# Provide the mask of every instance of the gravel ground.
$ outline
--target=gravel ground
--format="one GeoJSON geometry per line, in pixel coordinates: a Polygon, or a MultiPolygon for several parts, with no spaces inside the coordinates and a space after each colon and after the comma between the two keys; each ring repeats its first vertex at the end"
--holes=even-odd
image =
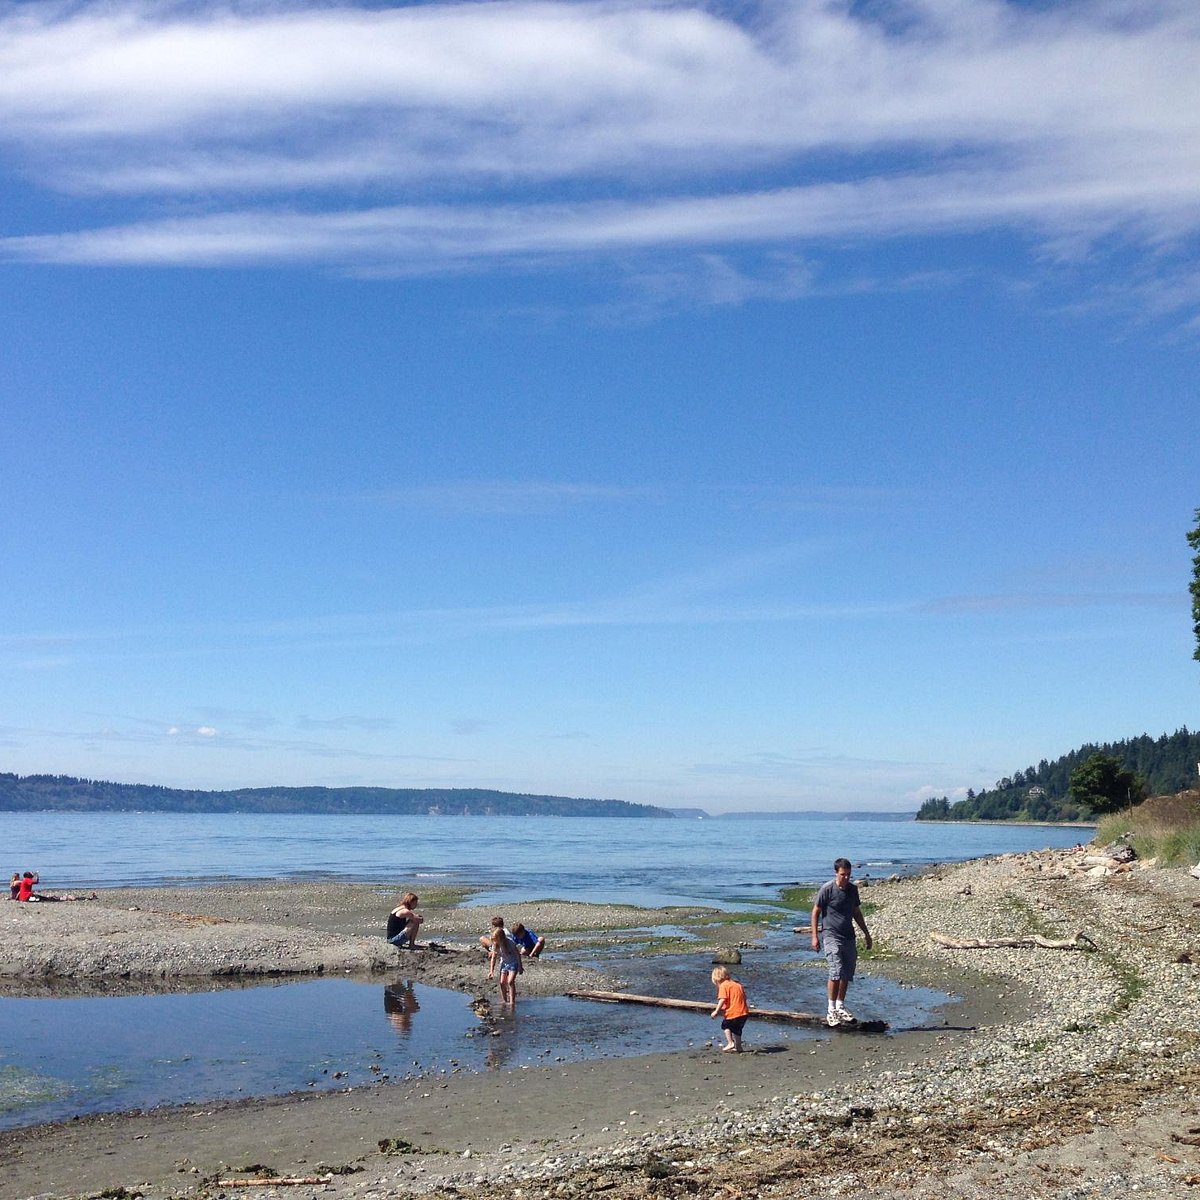
{"type": "MultiPolygon", "coordinates": [[[[290,1099],[111,1118],[0,1135],[0,1196],[93,1195],[120,1186],[153,1199],[184,1195],[383,1200],[439,1193],[489,1200],[570,1197],[812,1197],[863,1193],[879,1200],[992,1197],[1000,1187],[1031,1197],[1179,1196],[1200,1180],[1200,882],[1177,870],[1142,869],[1099,878],[1084,873],[1079,853],[1049,851],[984,860],[869,889],[870,921],[881,951],[860,961],[860,970],[951,988],[966,998],[942,1026],[888,1038],[834,1036],[810,1049],[785,1049],[760,1040],[755,1053],[737,1056],[700,1051],[290,1099]],[[961,939],[1087,933],[1096,951],[1029,948],[939,950],[929,943],[933,930],[961,939]],[[230,1188],[218,1181],[261,1166],[289,1175],[329,1175],[326,1184],[230,1188]]],[[[258,896],[314,935],[358,916],[293,905],[291,887],[258,896]]],[[[484,913],[459,910],[438,931],[461,921],[463,956],[484,913]]],[[[247,889],[205,889],[205,904],[244,903],[247,889]]],[[[596,910],[602,921],[631,923],[629,909],[596,910]]],[[[176,910],[201,908],[167,892],[176,910]]],[[[637,914],[636,924],[653,925],[663,914],[637,914]]]]}
{"type": "MultiPolygon", "coordinates": [[[[855,1071],[827,1087],[750,1105],[716,1098],[711,1118],[626,1142],[601,1154],[553,1154],[458,1172],[441,1181],[483,1197],[513,1196],[517,1187],[534,1196],[575,1196],[598,1189],[613,1197],[664,1195],[817,1197],[867,1192],[874,1197],[985,1197],[1001,1185],[1029,1196],[1073,1198],[1139,1194],[1173,1196],[1200,1181],[1200,886],[1183,871],[1141,869],[1097,878],[1086,873],[1079,852],[1044,852],[975,862],[865,892],[878,907],[869,921],[885,951],[862,967],[984,993],[998,1022],[967,1037],[935,1035],[933,1050],[865,1072],[855,1071]],[[1083,931],[1098,946],[1095,952],[1033,948],[931,950],[929,934],[935,930],[959,940],[1041,935],[1060,940],[1083,931]]],[[[383,1177],[359,1193],[401,1196],[383,1177]]]]}
{"type": "MultiPolygon", "coordinates": [[[[490,910],[460,906],[463,892],[436,888],[423,897],[420,907],[426,919],[419,949],[396,950],[382,939],[387,913],[396,902],[395,891],[370,884],[252,882],[207,887],[106,889],[74,901],[12,904],[0,909],[6,923],[0,945],[0,994],[22,995],[111,993],[122,988],[183,987],[211,978],[335,974],[366,976],[403,968],[407,979],[465,991],[479,991],[485,983],[486,959],[477,938],[489,930],[490,910]]],[[[643,910],[628,906],[542,901],[525,904],[510,916],[552,939],[590,934],[611,934],[709,916],[708,910],[643,910]]],[[[529,966],[520,983],[523,994],[553,995],[577,988],[617,988],[621,981],[557,961],[551,953],[529,966]]]]}

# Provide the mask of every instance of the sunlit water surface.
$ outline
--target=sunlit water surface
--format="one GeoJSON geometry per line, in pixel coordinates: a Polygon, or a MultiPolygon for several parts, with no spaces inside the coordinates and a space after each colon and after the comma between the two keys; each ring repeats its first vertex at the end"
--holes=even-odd
{"type": "MultiPolygon", "coordinates": [[[[1074,843],[1078,830],[1012,826],[920,825],[911,822],[741,818],[726,820],[417,817],[413,818],[254,815],[3,813],[0,827],[15,868],[39,870],[47,890],[261,878],[338,878],[421,886],[422,881],[481,886],[472,902],[489,905],[547,898],[621,903],[732,906],[770,903],[786,885],[814,883],[828,877],[834,856],[851,856],[860,877],[907,873],[942,861],[1074,843]]],[[[353,1086],[444,1073],[528,1068],[560,1061],[687,1048],[719,1037],[716,1023],[697,1013],[528,996],[494,1025],[481,1023],[465,995],[412,983],[398,974],[378,984],[326,979],[170,994],[51,998],[0,998],[0,1126],[24,1125],[85,1114],[175,1103],[353,1086]]],[[[784,916],[764,949],[751,951],[738,973],[756,1006],[822,1011],[825,975],[784,916]]],[[[854,985],[855,1007],[900,1031],[935,1021],[945,995],[861,975],[854,985]]],[[[635,990],[711,1000],[707,964],[682,956],[605,962],[635,990]]],[[[750,1023],[747,1042],[776,1044],[829,1035],[823,1031],[750,1023]]]]}

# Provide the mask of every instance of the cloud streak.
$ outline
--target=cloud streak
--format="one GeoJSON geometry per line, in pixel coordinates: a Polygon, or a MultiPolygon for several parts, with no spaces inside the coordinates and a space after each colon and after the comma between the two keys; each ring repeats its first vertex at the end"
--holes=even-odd
{"type": "MultiPolygon", "coordinates": [[[[703,572],[655,581],[619,594],[572,602],[337,614],[285,621],[113,631],[101,630],[63,635],[73,646],[73,661],[279,652],[337,650],[433,644],[450,640],[571,630],[773,624],[871,623],[893,619],[934,620],[960,619],[997,620],[1007,616],[1084,610],[1109,611],[1183,610],[1186,600],[1173,593],[1110,592],[960,596],[935,599],[808,603],[744,597],[748,572],[764,573],[791,560],[798,551],[788,546],[756,556],[747,555],[703,572]]],[[[359,718],[323,722],[300,717],[300,729],[370,728],[368,720],[359,718]]],[[[0,637],[0,655],[18,661],[26,649],[19,635],[0,637]]],[[[1087,636],[1086,631],[1077,629],[1053,634],[1054,640],[1087,636]]]]}
{"type": "Polygon", "coordinates": [[[1200,182],[1150,177],[1064,179],[980,171],[712,195],[572,204],[395,206],[361,210],[306,213],[268,208],[143,222],[76,232],[8,237],[3,252],[12,260],[88,265],[223,266],[304,262],[412,273],[627,252],[928,235],[989,229],[1037,230],[1046,236],[1069,228],[1094,239],[1121,232],[1149,245],[1200,227],[1200,182]]]}
{"type": "Polygon", "coordinates": [[[626,487],[593,484],[546,481],[529,481],[481,480],[391,488],[347,495],[344,499],[386,508],[409,509],[454,515],[517,516],[536,516],[561,512],[566,509],[599,504],[644,503],[655,499],[660,494],[648,486],[626,487]]]}
{"type": "Polygon", "coordinates": [[[699,251],[1009,230],[1061,249],[1111,238],[1161,253],[1200,229],[1200,108],[1193,102],[1200,61],[1200,11],[1183,0],[1084,0],[1043,10],[1002,0],[896,0],[863,7],[830,0],[706,7],[690,3],[437,3],[399,8],[266,4],[173,6],[119,2],[103,5],[22,4],[0,9],[0,165],[43,188],[126,205],[127,218],[91,227],[9,230],[0,254],[21,261],[99,265],[210,266],[307,263],[353,271],[435,272],[630,253],[699,251]]]}

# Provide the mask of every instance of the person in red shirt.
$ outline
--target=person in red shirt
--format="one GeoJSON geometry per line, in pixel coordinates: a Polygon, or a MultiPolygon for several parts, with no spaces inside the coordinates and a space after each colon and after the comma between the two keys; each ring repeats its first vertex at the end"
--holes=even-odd
{"type": "Polygon", "coordinates": [[[33,887],[38,881],[38,876],[31,872],[26,871],[21,878],[18,885],[17,898],[18,901],[25,902],[38,899],[33,893],[33,887]]]}
{"type": "Polygon", "coordinates": [[[731,978],[727,969],[721,965],[712,970],[711,979],[717,987],[718,996],[716,1005],[710,1016],[714,1018],[722,1016],[721,1027],[726,1037],[726,1043],[722,1048],[723,1052],[742,1053],[742,1031],[750,1012],[743,985],[731,978]]]}

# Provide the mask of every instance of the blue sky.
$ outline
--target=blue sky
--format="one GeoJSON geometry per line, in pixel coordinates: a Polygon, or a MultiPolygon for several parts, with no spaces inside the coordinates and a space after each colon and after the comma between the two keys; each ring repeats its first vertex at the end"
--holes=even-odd
{"type": "Polygon", "coordinates": [[[161,4],[0,4],[1,403],[0,769],[204,787],[291,784],[490,787],[727,809],[910,809],[927,795],[959,794],[1080,744],[1197,725],[1200,670],[1192,659],[1187,533],[1200,500],[1197,385],[1200,336],[1200,9],[1188,0],[1022,4],[969,0],[755,3],[161,4]]]}

